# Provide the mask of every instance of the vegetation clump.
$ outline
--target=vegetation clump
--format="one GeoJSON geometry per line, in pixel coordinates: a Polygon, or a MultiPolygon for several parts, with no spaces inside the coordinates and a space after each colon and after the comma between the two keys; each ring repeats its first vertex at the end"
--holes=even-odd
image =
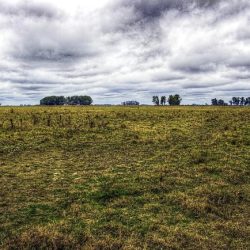
{"type": "Polygon", "coordinates": [[[95,106],[81,107],[75,106],[47,107],[0,107],[0,249],[249,249],[250,144],[250,109],[238,107],[176,107],[100,107],[95,106]]]}
{"type": "Polygon", "coordinates": [[[93,102],[92,98],[89,96],[76,96],[66,97],[66,98],[63,96],[49,96],[47,97],[46,97],[41,100],[40,101],[40,105],[53,106],[71,105],[91,105],[93,102]]]}

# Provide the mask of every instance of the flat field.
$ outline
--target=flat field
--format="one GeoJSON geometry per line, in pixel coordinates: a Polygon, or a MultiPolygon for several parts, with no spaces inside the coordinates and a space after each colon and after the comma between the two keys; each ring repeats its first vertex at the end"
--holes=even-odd
{"type": "Polygon", "coordinates": [[[250,215],[249,205],[250,187],[250,108],[230,107],[92,107],[48,107],[0,108],[0,249],[159,249],[250,249],[249,237],[250,215]]]}

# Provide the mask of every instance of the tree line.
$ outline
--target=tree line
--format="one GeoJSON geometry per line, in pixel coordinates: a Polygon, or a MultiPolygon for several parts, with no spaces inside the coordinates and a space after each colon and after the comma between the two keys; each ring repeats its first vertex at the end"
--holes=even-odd
{"type": "MultiPolygon", "coordinates": [[[[91,105],[93,102],[92,97],[84,95],[86,96],[71,96],[67,97],[61,96],[48,96],[40,100],[40,105],[49,105],[53,106],[58,105],[56,106],[63,105],[91,105]]],[[[250,97],[232,97],[232,98],[228,103],[223,100],[224,99],[219,99],[215,98],[211,100],[211,104],[214,106],[229,106],[227,105],[236,106],[250,106],[250,97]]],[[[176,95],[169,95],[169,97],[163,96],[153,96],[152,101],[156,106],[164,105],[168,104],[171,106],[177,106],[181,104],[182,100],[181,96],[178,94],[174,94],[176,95]]]]}
{"type": "Polygon", "coordinates": [[[229,104],[226,102],[224,100],[215,98],[211,100],[212,105],[215,106],[226,106],[230,104],[231,106],[235,105],[233,106],[249,106],[250,104],[250,97],[244,98],[246,97],[232,97],[232,98],[229,102],[229,104]]]}
{"type": "Polygon", "coordinates": [[[69,97],[59,96],[49,96],[40,100],[40,105],[48,105],[52,106],[65,105],[91,105],[93,102],[92,98],[89,96],[73,96],[69,97]]]}
{"type": "MultiPolygon", "coordinates": [[[[227,105],[236,106],[250,106],[250,97],[232,97],[232,98],[228,103],[221,99],[219,99],[215,98],[211,100],[211,104],[214,106],[229,106],[227,105]]],[[[164,96],[158,97],[160,96],[153,96],[152,101],[156,106],[165,105],[168,103],[171,106],[177,106],[181,104],[182,100],[182,99],[179,94],[174,94],[176,95],[169,95],[169,97],[164,96]]]]}
{"type": "Polygon", "coordinates": [[[157,96],[153,96],[152,102],[157,106],[162,105],[166,105],[167,103],[171,106],[177,106],[181,104],[182,99],[179,94],[174,94],[176,95],[169,95],[168,100],[166,96],[160,96],[162,97],[157,96]]]}

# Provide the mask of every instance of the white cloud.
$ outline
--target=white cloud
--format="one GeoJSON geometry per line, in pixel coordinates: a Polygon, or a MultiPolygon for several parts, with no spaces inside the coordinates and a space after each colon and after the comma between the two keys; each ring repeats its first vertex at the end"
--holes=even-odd
{"type": "Polygon", "coordinates": [[[216,1],[210,0],[201,1],[193,0],[189,2],[182,0],[175,1],[171,0],[119,0],[85,1],[75,0],[51,1],[45,0],[33,1],[15,0],[7,2],[0,0],[0,103],[17,103],[24,102],[37,103],[42,96],[53,94],[91,94],[97,103],[120,102],[128,98],[135,98],[144,103],[150,103],[152,94],[170,94],[177,92],[183,95],[185,103],[200,102],[208,101],[213,97],[229,99],[233,94],[249,95],[250,64],[249,57],[250,47],[248,29],[250,17],[250,5],[247,0],[216,1]]]}

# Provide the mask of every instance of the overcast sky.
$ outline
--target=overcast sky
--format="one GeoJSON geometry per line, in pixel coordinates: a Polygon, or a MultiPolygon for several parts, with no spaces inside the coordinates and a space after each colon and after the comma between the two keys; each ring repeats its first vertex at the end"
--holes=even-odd
{"type": "Polygon", "coordinates": [[[185,104],[200,103],[209,103],[212,97],[222,98],[227,101],[233,96],[250,96],[250,0],[57,0],[7,0],[0,0],[0,103],[5,104],[37,104],[42,97],[50,95],[91,95],[96,104],[117,103],[128,100],[137,100],[143,103],[151,104],[152,95],[166,95],[178,93],[182,96],[185,104]]]}

